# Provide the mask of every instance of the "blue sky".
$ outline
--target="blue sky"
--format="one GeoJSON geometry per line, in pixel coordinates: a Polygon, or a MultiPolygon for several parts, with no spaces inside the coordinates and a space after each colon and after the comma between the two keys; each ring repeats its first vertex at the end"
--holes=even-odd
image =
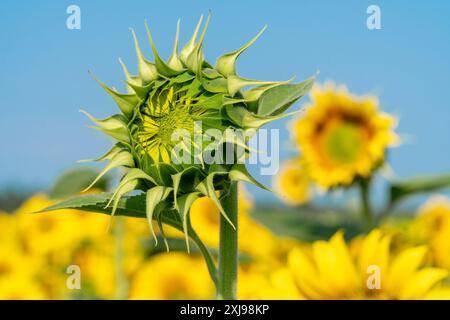
{"type": "MultiPolygon", "coordinates": [[[[187,40],[200,14],[211,10],[213,15],[205,42],[206,58],[213,62],[222,53],[236,48],[247,41],[267,22],[269,28],[263,36],[239,61],[238,70],[242,76],[264,79],[287,79],[296,74],[298,80],[309,77],[320,69],[319,82],[330,80],[346,85],[356,94],[370,93],[378,95],[384,110],[396,114],[401,121],[397,131],[409,136],[410,142],[390,153],[391,166],[400,177],[421,174],[450,172],[450,128],[448,124],[450,117],[449,87],[450,79],[450,43],[448,39],[450,28],[450,2],[446,1],[304,1],[128,1],[40,1],[38,6],[30,1],[2,1],[0,16],[1,111],[0,124],[0,189],[18,185],[26,187],[47,187],[61,171],[73,166],[77,159],[92,157],[107,149],[111,142],[102,135],[87,128],[88,120],[77,111],[83,107],[99,118],[116,111],[116,106],[89,76],[87,70],[91,70],[106,83],[120,87],[122,75],[117,59],[121,56],[131,69],[135,70],[135,55],[129,27],[134,27],[149,59],[150,50],[145,39],[144,19],[148,20],[160,53],[167,57],[171,49],[177,18],[182,18],[182,40],[187,40]],[[366,25],[366,9],[372,3],[381,7],[382,30],[367,30],[366,25]],[[66,9],[71,3],[81,7],[81,30],[67,30],[66,25],[66,9]]],[[[281,129],[283,157],[295,154],[289,147],[286,121],[278,121],[275,126],[281,129]]],[[[267,193],[260,191],[255,196],[267,199],[267,193]]],[[[263,182],[270,185],[270,178],[264,177],[263,182]]],[[[306,99],[294,106],[300,107],[306,99]]]]}

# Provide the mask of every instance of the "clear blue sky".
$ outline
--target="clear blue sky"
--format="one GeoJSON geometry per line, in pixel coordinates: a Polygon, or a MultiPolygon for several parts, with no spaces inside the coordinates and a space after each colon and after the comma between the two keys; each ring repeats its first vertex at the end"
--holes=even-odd
{"type": "MultiPolygon", "coordinates": [[[[88,75],[87,70],[92,70],[106,83],[120,87],[122,74],[116,58],[121,57],[135,71],[135,55],[129,28],[134,26],[149,58],[150,51],[145,40],[144,19],[148,19],[158,47],[163,56],[168,56],[172,44],[177,18],[182,18],[182,41],[189,37],[200,14],[212,11],[213,16],[205,42],[206,58],[214,62],[217,56],[243,44],[267,23],[269,28],[264,35],[239,61],[239,72],[246,77],[268,79],[306,78],[320,70],[319,81],[330,79],[345,84],[356,94],[373,93],[379,95],[383,109],[400,117],[398,132],[414,136],[413,144],[406,144],[390,154],[392,166],[399,176],[433,173],[450,172],[450,89],[450,40],[450,2],[442,0],[428,1],[247,1],[98,1],[8,1],[2,1],[0,16],[1,111],[0,124],[0,190],[9,186],[46,187],[62,170],[72,167],[77,159],[95,156],[108,148],[110,141],[102,135],[87,128],[88,120],[77,111],[82,107],[99,117],[106,116],[117,110],[115,105],[88,75]],[[371,3],[381,6],[382,30],[369,31],[366,27],[366,9],[371,3]],[[67,30],[66,25],[66,9],[72,3],[81,7],[82,30],[67,30]]],[[[275,124],[282,130],[283,141],[287,141],[286,121],[275,124]]],[[[283,157],[293,153],[285,142],[283,157]]],[[[258,192],[256,197],[267,197],[266,193],[258,192]]],[[[267,177],[263,182],[271,184],[267,177]]]]}

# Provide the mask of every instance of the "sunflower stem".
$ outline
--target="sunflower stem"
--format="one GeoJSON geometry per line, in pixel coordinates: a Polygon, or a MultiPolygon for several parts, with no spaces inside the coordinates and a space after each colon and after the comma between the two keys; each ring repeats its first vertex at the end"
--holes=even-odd
{"type": "Polygon", "coordinates": [[[359,180],[360,193],[361,201],[362,206],[361,211],[368,230],[372,229],[374,225],[374,219],[370,201],[370,185],[371,179],[369,178],[363,178],[359,180]]]}
{"type": "Polygon", "coordinates": [[[237,182],[232,182],[227,193],[222,196],[221,205],[236,229],[221,215],[220,218],[220,235],[218,267],[218,273],[219,287],[218,298],[228,300],[236,300],[237,271],[238,265],[238,230],[237,187],[237,182]]]}

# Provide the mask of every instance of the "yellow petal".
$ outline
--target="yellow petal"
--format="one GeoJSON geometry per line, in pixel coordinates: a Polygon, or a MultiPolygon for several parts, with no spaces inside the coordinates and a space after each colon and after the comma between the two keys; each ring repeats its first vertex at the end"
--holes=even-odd
{"type": "Polygon", "coordinates": [[[427,268],[417,272],[411,277],[406,285],[403,289],[400,295],[400,299],[419,299],[423,298],[428,291],[441,280],[447,277],[448,273],[446,270],[437,268],[427,268]]]}
{"type": "Polygon", "coordinates": [[[399,297],[401,292],[406,286],[409,282],[411,278],[414,274],[421,264],[428,249],[424,246],[420,246],[418,247],[410,248],[405,250],[398,255],[393,261],[389,269],[386,281],[386,290],[388,294],[392,297],[399,297]]]}
{"type": "Polygon", "coordinates": [[[306,255],[300,248],[295,248],[288,254],[288,265],[296,281],[297,285],[304,295],[312,299],[322,299],[327,297],[327,295],[323,290],[321,285],[319,276],[315,267],[311,261],[306,255]]]}

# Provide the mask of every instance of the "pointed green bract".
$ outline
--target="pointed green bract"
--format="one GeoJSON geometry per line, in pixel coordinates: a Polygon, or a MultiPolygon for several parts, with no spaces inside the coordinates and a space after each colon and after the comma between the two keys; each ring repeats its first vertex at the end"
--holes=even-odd
{"type": "Polygon", "coordinates": [[[254,185],[271,192],[272,191],[265,186],[260,183],[250,175],[244,164],[234,164],[229,173],[229,177],[231,181],[239,181],[248,182],[254,185]]]}
{"type": "Polygon", "coordinates": [[[180,25],[180,20],[178,20],[177,25],[176,34],[172,54],[167,63],[168,66],[173,70],[177,71],[181,71],[184,69],[181,61],[178,54],[179,41],[180,25]]]}
{"type": "Polygon", "coordinates": [[[152,234],[157,244],[157,239],[156,234],[153,227],[152,220],[155,213],[155,210],[160,203],[166,199],[172,190],[172,188],[161,186],[157,186],[148,190],[146,194],[146,213],[149,225],[152,234]]]}
{"type": "Polygon", "coordinates": [[[97,177],[83,192],[85,192],[91,188],[96,182],[108,172],[113,169],[116,168],[123,166],[124,167],[131,167],[134,165],[134,161],[132,155],[129,153],[125,151],[121,151],[115,155],[100,173],[97,177]]]}
{"type": "Polygon", "coordinates": [[[208,175],[204,180],[197,185],[196,189],[203,194],[211,199],[216,205],[222,215],[230,224],[235,230],[236,228],[229,218],[227,214],[224,210],[217,195],[217,191],[214,186],[214,177],[219,174],[227,174],[227,172],[213,172],[208,175]]]}
{"type": "Polygon", "coordinates": [[[138,61],[138,65],[139,75],[141,79],[142,79],[144,83],[148,83],[158,78],[158,73],[156,68],[154,64],[149,62],[145,59],[143,55],[136,36],[135,32],[132,28],[131,30],[135,44],[135,48],[138,61]]]}
{"type": "Polygon", "coordinates": [[[267,28],[266,24],[261,31],[252,39],[247,43],[240,48],[235,51],[226,54],[217,59],[216,66],[216,70],[224,76],[236,75],[236,62],[237,58],[259,38],[264,32],[267,28]]]}
{"type": "Polygon", "coordinates": [[[145,27],[147,31],[147,34],[151,47],[155,60],[155,65],[157,70],[159,74],[166,76],[172,76],[176,75],[180,73],[180,71],[175,70],[165,63],[159,55],[156,48],[149,28],[147,22],[145,22],[145,27]]]}
{"type": "Polygon", "coordinates": [[[189,41],[181,51],[180,57],[182,62],[186,64],[188,56],[191,54],[195,47],[195,42],[203,20],[203,15],[201,15],[199,20],[197,24],[194,32],[190,40],[189,41]]]}
{"type": "Polygon", "coordinates": [[[182,217],[183,225],[183,230],[185,237],[186,247],[189,254],[190,252],[189,240],[188,227],[188,218],[189,220],[188,214],[191,207],[194,202],[199,198],[201,194],[198,192],[194,192],[185,195],[179,198],[178,202],[179,206],[179,211],[182,217]]]}
{"type": "Polygon", "coordinates": [[[97,158],[93,159],[80,160],[76,161],[80,163],[93,162],[99,162],[103,161],[110,160],[121,151],[124,149],[120,146],[120,143],[119,143],[115,145],[111,148],[111,149],[101,156],[97,158]]]}
{"type": "Polygon", "coordinates": [[[115,91],[106,86],[105,84],[100,81],[92,74],[91,75],[98,84],[111,96],[125,116],[130,117],[132,114],[139,101],[138,97],[136,95],[132,94],[122,94],[115,91]]]}
{"type": "Polygon", "coordinates": [[[97,119],[85,111],[83,110],[79,110],[84,114],[89,117],[92,121],[98,125],[98,127],[93,127],[93,128],[102,132],[114,138],[120,142],[129,143],[130,141],[129,132],[127,128],[127,119],[122,115],[114,115],[105,119],[101,120],[97,119]]]}

